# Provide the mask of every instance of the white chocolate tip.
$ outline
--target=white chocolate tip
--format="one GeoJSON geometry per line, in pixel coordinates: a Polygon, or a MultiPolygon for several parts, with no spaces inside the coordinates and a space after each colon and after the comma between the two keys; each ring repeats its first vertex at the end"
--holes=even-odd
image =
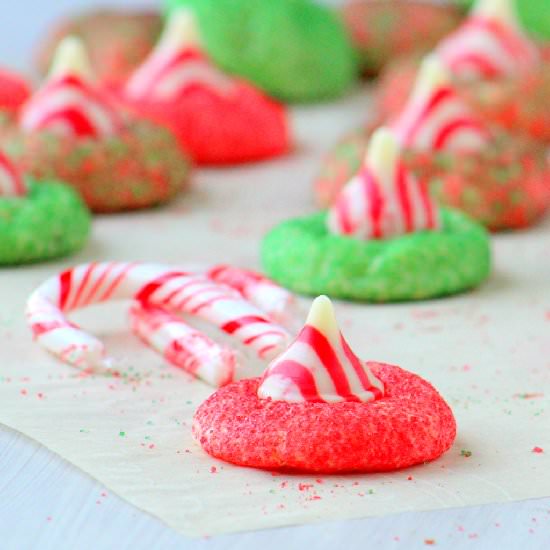
{"type": "Polygon", "coordinates": [[[336,319],[332,302],[327,296],[321,295],[313,301],[305,324],[315,328],[330,339],[339,336],[340,332],[336,319]]]}
{"type": "Polygon", "coordinates": [[[167,22],[159,43],[159,48],[166,50],[178,49],[183,46],[201,46],[201,41],[200,34],[194,13],[189,8],[181,8],[172,12],[167,22]]]}
{"type": "Polygon", "coordinates": [[[451,84],[451,76],[449,72],[437,55],[432,54],[425,57],[422,62],[416,81],[413,94],[414,99],[423,100],[438,88],[451,84]]]}
{"type": "Polygon", "coordinates": [[[80,38],[73,36],[68,36],[59,43],[55,52],[49,75],[50,78],[68,75],[80,76],[87,79],[92,78],[93,73],[89,59],[84,44],[80,38]]]}
{"type": "Polygon", "coordinates": [[[400,151],[399,144],[396,137],[390,129],[386,127],[381,127],[374,132],[369,142],[365,160],[367,165],[373,172],[378,174],[383,173],[391,173],[394,169],[396,165],[400,151]]]}
{"type": "Polygon", "coordinates": [[[515,5],[515,0],[477,0],[471,11],[472,15],[478,16],[498,21],[517,28],[519,25],[518,17],[515,5]]]}

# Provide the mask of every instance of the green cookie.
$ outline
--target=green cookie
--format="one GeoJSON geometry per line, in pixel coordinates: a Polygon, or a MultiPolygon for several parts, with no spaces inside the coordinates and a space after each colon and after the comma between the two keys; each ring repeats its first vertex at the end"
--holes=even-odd
{"type": "Polygon", "coordinates": [[[165,0],[169,10],[189,5],[195,12],[210,55],[226,71],[239,75],[251,81],[271,95],[285,101],[302,102],[321,100],[337,97],[350,88],[358,73],[357,60],[344,26],[335,13],[324,7],[316,5],[309,0],[165,0]]]}
{"type": "Polygon", "coordinates": [[[0,197],[0,265],[15,265],[46,260],[70,254],[82,248],[89,234],[91,222],[90,214],[76,191],[65,185],[53,182],[40,182],[30,181],[28,195],[24,197],[0,197]]]}
{"type": "Polygon", "coordinates": [[[326,227],[326,213],[322,212],[303,218],[290,220],[279,225],[269,232],[262,243],[262,263],[268,276],[291,290],[308,295],[326,294],[332,297],[361,301],[384,302],[419,300],[454,294],[478,285],[489,276],[491,260],[489,237],[482,227],[458,211],[442,210],[442,230],[417,232],[388,240],[363,241],[348,237],[330,234],[326,227]]]}
{"type": "MultiPolygon", "coordinates": [[[[546,40],[550,40],[550,0],[516,0],[516,4],[521,21],[528,32],[538,38],[546,40]]],[[[469,8],[474,2],[471,0],[458,0],[458,3],[469,8]]]]}

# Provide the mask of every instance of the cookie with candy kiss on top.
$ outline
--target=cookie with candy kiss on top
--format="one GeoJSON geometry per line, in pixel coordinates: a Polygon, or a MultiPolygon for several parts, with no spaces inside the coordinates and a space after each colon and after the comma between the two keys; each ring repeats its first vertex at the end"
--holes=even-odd
{"type": "Polygon", "coordinates": [[[198,164],[232,164],[266,159],[284,154],[290,149],[289,131],[285,108],[249,84],[223,73],[211,63],[202,47],[198,29],[193,15],[189,10],[181,9],[173,12],[168,20],[162,37],[150,56],[131,76],[121,92],[121,98],[137,113],[170,128],[178,138],[183,149],[189,152],[198,164]]]}
{"type": "Polygon", "coordinates": [[[174,136],[162,126],[126,113],[107,91],[96,84],[85,50],[78,38],[68,37],[60,43],[49,75],[43,84],[21,107],[18,113],[18,124],[4,128],[2,139],[4,146],[22,170],[38,180],[51,179],[61,180],[74,187],[92,210],[103,212],[147,207],[167,201],[186,185],[189,165],[174,136]]]}
{"type": "Polygon", "coordinates": [[[140,65],[153,48],[162,30],[162,16],[154,11],[146,11],[101,9],[82,14],[56,22],[36,48],[36,65],[41,75],[46,75],[50,67],[56,50],[62,40],[68,36],[75,36],[81,39],[90,56],[90,61],[98,81],[104,86],[115,86],[122,85],[133,71],[140,65]]]}
{"type": "MultiPolygon", "coordinates": [[[[380,128],[373,134],[361,167],[339,194],[329,211],[284,222],[270,231],[263,240],[261,251],[264,270],[270,278],[293,291],[310,295],[325,293],[334,297],[360,301],[384,302],[425,299],[453,294],[475,287],[487,278],[490,270],[490,253],[488,236],[482,227],[458,211],[439,207],[431,197],[423,183],[407,168],[394,129],[380,128]]],[[[433,125],[427,134],[419,134],[419,138],[430,139],[438,134],[433,125]]],[[[458,143],[458,135],[447,144],[458,143]]]]}
{"type": "MultiPolygon", "coordinates": [[[[460,28],[441,42],[435,52],[450,71],[461,94],[489,124],[495,124],[512,133],[521,133],[541,141],[550,142],[550,126],[546,101],[550,91],[550,65],[539,48],[525,34],[518,19],[513,0],[478,0],[468,17],[460,28]]],[[[403,108],[407,101],[419,68],[419,58],[409,57],[390,64],[381,76],[377,88],[377,108],[383,117],[392,117],[403,108]]]]}
{"type": "MultiPolygon", "coordinates": [[[[431,56],[424,61],[413,91],[404,108],[389,122],[405,150],[403,161],[407,166],[431,191],[440,203],[463,211],[492,230],[522,228],[536,222],[550,206],[550,167],[545,146],[521,134],[508,134],[486,123],[482,117],[457,89],[448,72],[436,56],[431,56]]],[[[321,205],[331,205],[348,179],[359,170],[362,156],[372,130],[372,125],[344,137],[327,157],[315,184],[316,194],[321,205]]]]}
{"type": "Polygon", "coordinates": [[[169,15],[182,8],[192,9],[198,20],[206,49],[214,62],[225,71],[245,79],[270,95],[286,103],[317,102],[336,98],[346,93],[354,85],[358,70],[356,55],[343,23],[333,9],[312,0],[279,0],[275,1],[255,0],[164,0],[169,15]]]}
{"type": "Polygon", "coordinates": [[[67,319],[69,312],[95,304],[113,301],[128,301],[130,328],[135,335],[160,354],[171,364],[215,387],[221,386],[235,380],[260,374],[266,362],[285,348],[289,339],[288,331],[274,319],[275,314],[283,316],[294,299],[288,292],[256,273],[229,266],[217,266],[204,270],[186,270],[159,264],[120,262],[102,262],[75,266],[45,281],[28,298],[26,310],[27,322],[37,342],[65,363],[84,369],[102,371],[116,366],[114,360],[108,357],[102,342],[67,319]],[[194,326],[197,321],[205,323],[206,327],[194,326]]]}
{"type": "Polygon", "coordinates": [[[437,459],[451,447],[456,435],[456,424],[451,410],[439,393],[425,380],[396,366],[375,362],[365,362],[357,357],[339,331],[330,300],[321,295],[313,303],[304,327],[289,348],[270,363],[262,377],[239,381],[220,389],[199,406],[193,419],[193,435],[205,451],[215,457],[237,465],[265,469],[320,473],[373,472],[394,470],[437,459]]]}
{"type": "Polygon", "coordinates": [[[52,181],[38,181],[23,174],[8,157],[0,149],[0,265],[16,265],[46,260],[70,254],[82,248],[86,241],[90,230],[90,216],[86,207],[78,195],[62,182],[52,181]]]}

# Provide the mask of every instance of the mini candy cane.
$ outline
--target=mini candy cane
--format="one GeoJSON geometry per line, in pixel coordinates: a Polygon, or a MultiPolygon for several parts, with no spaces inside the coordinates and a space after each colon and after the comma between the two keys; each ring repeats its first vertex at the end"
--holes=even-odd
{"type": "Polygon", "coordinates": [[[380,128],[373,135],[370,141],[364,166],[360,172],[343,189],[329,212],[327,223],[330,232],[366,240],[388,238],[410,232],[437,229],[439,225],[439,210],[426,189],[405,168],[400,158],[401,151],[396,139],[388,128],[380,128]]]}
{"type": "Polygon", "coordinates": [[[452,85],[450,75],[437,57],[432,54],[424,60],[411,97],[403,111],[392,124],[392,129],[403,147],[424,151],[450,151],[475,152],[485,148],[490,138],[489,133],[467,104],[461,99],[452,85]]]}
{"type": "Polygon", "coordinates": [[[237,363],[237,355],[233,350],[219,345],[207,336],[187,324],[179,317],[159,307],[142,304],[135,302],[130,309],[130,325],[133,332],[146,344],[150,346],[158,352],[170,363],[181,368],[215,387],[220,387],[234,380],[237,363]]]}
{"type": "Polygon", "coordinates": [[[229,286],[240,292],[243,296],[253,304],[265,312],[272,318],[280,322],[286,321],[289,316],[289,312],[295,301],[293,295],[285,289],[277,285],[265,277],[253,271],[238,268],[226,265],[216,265],[208,270],[206,274],[209,278],[216,282],[229,286]]]}
{"type": "Polygon", "coordinates": [[[335,402],[346,401],[365,402],[372,401],[384,395],[384,385],[371,371],[366,364],[356,357],[339,330],[330,300],[325,296],[319,296],[313,303],[305,325],[295,341],[278,357],[269,365],[264,374],[258,390],[258,397],[291,402],[335,402]]]}
{"type": "Polygon", "coordinates": [[[233,81],[212,65],[203,51],[201,47],[198,29],[192,12],[186,9],[178,9],[173,12],[158,44],[150,55],[131,77],[126,85],[126,93],[129,98],[136,100],[157,100],[161,101],[176,100],[189,89],[195,86],[202,86],[220,94],[226,94],[234,89],[233,81]]]}
{"type": "Polygon", "coordinates": [[[104,348],[101,342],[69,322],[63,313],[104,301],[132,299],[147,304],[156,305],[174,312],[187,313],[201,318],[240,340],[245,345],[254,349],[261,358],[270,357],[285,345],[288,338],[286,330],[269,320],[264,313],[244,300],[239,293],[228,287],[213,282],[203,276],[189,273],[158,264],[141,264],[113,262],[80,265],[48,280],[35,290],[29,299],[26,313],[28,322],[35,336],[42,345],[68,363],[88,367],[101,367],[109,364],[104,357],[104,348]]]}
{"type": "Polygon", "coordinates": [[[459,29],[447,37],[436,49],[436,53],[453,74],[462,79],[479,79],[505,77],[517,77],[535,68],[540,60],[536,47],[521,30],[515,7],[515,0],[478,0],[470,15],[459,29]]]}
{"type": "Polygon", "coordinates": [[[22,106],[20,121],[21,128],[28,132],[45,130],[59,134],[80,137],[104,138],[115,134],[120,126],[120,121],[115,109],[106,96],[98,90],[90,83],[91,71],[86,53],[80,40],[73,37],[67,37],[59,45],[54,58],[52,70],[44,86],[22,106]]]}
{"type": "Polygon", "coordinates": [[[22,196],[26,195],[27,191],[23,176],[8,157],[0,150],[0,197],[11,196],[22,196]]]}

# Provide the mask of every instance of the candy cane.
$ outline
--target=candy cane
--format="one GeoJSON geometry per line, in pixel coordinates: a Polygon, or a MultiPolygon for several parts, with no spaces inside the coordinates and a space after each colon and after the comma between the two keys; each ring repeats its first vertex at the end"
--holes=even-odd
{"type": "Polygon", "coordinates": [[[329,402],[350,401],[363,402],[372,401],[385,395],[383,383],[375,377],[366,364],[357,358],[339,331],[330,299],[321,295],[313,303],[304,327],[292,345],[269,365],[264,374],[258,390],[258,397],[291,402],[329,402]]]}
{"type": "Polygon", "coordinates": [[[27,320],[35,336],[44,347],[67,362],[76,365],[90,367],[100,367],[110,364],[105,359],[105,351],[102,343],[68,321],[64,313],[93,304],[114,300],[136,300],[145,304],[156,305],[174,312],[188,313],[208,321],[256,351],[261,358],[269,357],[284,346],[288,338],[287,331],[267,318],[264,313],[244,300],[239,293],[228,287],[213,282],[205,277],[157,264],[142,264],[112,262],[80,265],[48,280],[34,291],[27,304],[27,320]]]}
{"type": "Polygon", "coordinates": [[[54,57],[52,72],[43,87],[23,105],[20,117],[21,128],[26,131],[48,131],[76,137],[104,138],[115,134],[120,126],[120,120],[114,107],[106,96],[90,83],[90,74],[89,63],[82,43],[74,37],[68,37],[61,42],[54,57]]]}
{"type": "Polygon", "coordinates": [[[440,225],[439,210],[427,191],[404,166],[400,158],[400,148],[395,137],[388,128],[380,128],[372,135],[363,168],[343,189],[328,214],[327,223],[330,233],[352,236],[363,240],[388,238],[416,231],[437,229],[440,225]]]}
{"type": "Polygon", "coordinates": [[[130,325],[133,332],[145,343],[157,351],[170,363],[182,369],[216,387],[222,386],[234,380],[237,363],[237,354],[233,350],[219,345],[207,336],[187,324],[179,317],[159,307],[142,304],[135,302],[130,309],[130,325]]]}
{"type": "Polygon", "coordinates": [[[521,30],[514,4],[516,0],[478,0],[471,14],[460,28],[444,40],[436,49],[436,53],[456,77],[468,79],[478,79],[504,77],[516,77],[536,67],[540,60],[536,47],[521,30]]]}
{"type": "Polygon", "coordinates": [[[179,9],[172,13],[160,41],[153,51],[145,61],[130,78],[126,87],[126,93],[129,98],[136,100],[176,100],[189,89],[195,86],[201,86],[223,95],[233,90],[234,84],[232,80],[212,65],[202,50],[195,20],[193,15],[188,9],[179,9]]]}
{"type": "Polygon", "coordinates": [[[272,318],[280,322],[284,322],[289,318],[291,310],[295,302],[294,296],[286,290],[260,274],[253,271],[238,268],[226,265],[216,265],[208,270],[205,275],[216,282],[229,286],[240,292],[243,296],[253,304],[265,312],[272,318]]]}
{"type": "Polygon", "coordinates": [[[392,123],[392,129],[403,147],[426,151],[450,151],[475,152],[485,148],[490,138],[489,133],[480,120],[458,94],[452,85],[450,75],[437,57],[433,55],[426,58],[423,63],[411,97],[403,111],[392,123]]]}
{"type": "Polygon", "coordinates": [[[27,191],[26,185],[23,176],[10,159],[0,150],[0,197],[7,197],[22,196],[26,195],[27,191]]]}

